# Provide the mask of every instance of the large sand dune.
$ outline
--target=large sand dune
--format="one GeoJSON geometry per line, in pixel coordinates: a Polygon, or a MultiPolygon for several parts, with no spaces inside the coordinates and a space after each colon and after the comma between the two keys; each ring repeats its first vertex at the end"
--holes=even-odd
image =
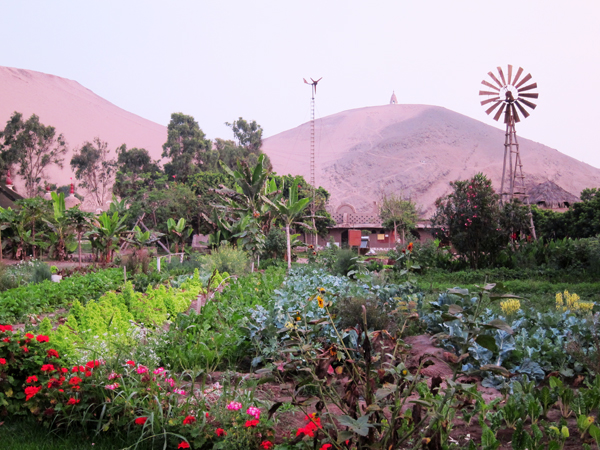
{"type": "Polygon", "coordinates": [[[60,185],[69,184],[72,173],[69,163],[74,149],[79,147],[86,141],[92,141],[96,136],[107,142],[112,152],[123,143],[130,147],[146,148],[154,159],[160,159],[163,144],[167,137],[166,127],[143,118],[122,109],[93,93],[75,81],[34,71],[4,67],[0,67],[0,129],[3,128],[14,111],[22,112],[26,119],[36,113],[44,125],[51,125],[64,135],[69,146],[69,151],[65,158],[64,168],[51,167],[47,174],[49,181],[60,185]]]}
{"type": "MultiPolygon", "coordinates": [[[[441,107],[421,105],[390,105],[347,110],[315,121],[316,184],[325,187],[332,195],[330,206],[332,210],[345,203],[353,205],[358,212],[369,212],[382,192],[396,192],[412,198],[420,207],[425,218],[432,213],[435,199],[449,192],[449,182],[467,178],[480,171],[489,176],[495,187],[499,187],[502,171],[504,145],[504,131],[441,107]]],[[[550,180],[577,197],[585,187],[600,186],[600,170],[539,143],[519,138],[523,168],[529,184],[535,184],[550,180]]],[[[310,122],[265,139],[262,150],[270,156],[275,171],[281,174],[300,174],[309,182],[310,122]]]]}

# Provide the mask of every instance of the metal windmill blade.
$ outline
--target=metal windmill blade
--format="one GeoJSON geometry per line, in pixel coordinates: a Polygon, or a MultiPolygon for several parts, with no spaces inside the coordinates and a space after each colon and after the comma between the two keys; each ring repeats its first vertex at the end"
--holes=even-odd
{"type": "Polygon", "coordinates": [[[496,72],[488,72],[489,79],[485,79],[480,83],[486,88],[479,91],[479,95],[486,97],[479,102],[484,106],[491,103],[492,105],[486,109],[486,114],[490,115],[494,112],[493,119],[498,121],[504,111],[505,115],[504,122],[507,123],[512,120],[517,123],[523,118],[527,118],[530,114],[527,108],[533,110],[537,105],[527,99],[538,99],[538,94],[533,90],[537,89],[537,83],[528,83],[532,78],[531,74],[527,74],[523,77],[523,70],[520,66],[513,77],[513,65],[508,65],[506,71],[501,67],[497,67],[496,72]],[[496,110],[500,105],[500,109],[496,110]]]}

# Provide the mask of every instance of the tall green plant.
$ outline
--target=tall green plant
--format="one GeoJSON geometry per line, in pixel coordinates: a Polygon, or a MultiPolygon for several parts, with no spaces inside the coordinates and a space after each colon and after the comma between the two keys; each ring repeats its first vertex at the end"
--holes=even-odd
{"type": "Polygon", "coordinates": [[[265,197],[264,200],[271,205],[277,217],[284,225],[286,234],[288,269],[291,269],[291,248],[290,227],[293,225],[297,225],[309,228],[311,228],[304,223],[297,221],[302,217],[304,217],[304,212],[311,199],[308,198],[298,199],[297,186],[291,185],[289,192],[289,198],[286,200],[279,200],[274,203],[265,197]]]}
{"type": "Polygon", "coordinates": [[[180,244],[183,251],[185,243],[191,234],[192,229],[187,226],[185,218],[180,218],[178,222],[176,222],[170,217],[167,221],[168,232],[173,236],[175,243],[176,248],[175,252],[178,253],[179,251],[179,246],[180,244]]]}
{"type": "Polygon", "coordinates": [[[104,211],[102,215],[98,216],[92,226],[92,228],[87,234],[87,236],[94,240],[102,256],[102,262],[105,263],[112,261],[113,256],[113,252],[117,247],[122,233],[124,233],[126,228],[124,224],[126,217],[120,217],[117,211],[111,217],[104,211]]]}

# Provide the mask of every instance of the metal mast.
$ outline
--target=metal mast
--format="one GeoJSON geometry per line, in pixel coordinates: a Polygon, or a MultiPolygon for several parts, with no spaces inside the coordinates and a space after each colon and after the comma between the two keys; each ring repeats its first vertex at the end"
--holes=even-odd
{"type": "Polygon", "coordinates": [[[520,79],[524,69],[519,68],[513,80],[512,75],[513,67],[508,64],[507,79],[501,67],[497,67],[499,78],[492,72],[488,73],[492,83],[483,79],[482,84],[494,91],[479,91],[479,95],[491,97],[481,101],[481,105],[492,104],[485,112],[489,115],[498,108],[492,119],[498,121],[504,111],[504,121],[506,125],[503,168],[500,195],[501,204],[506,204],[516,199],[529,206],[530,226],[532,237],[536,239],[536,234],[526,189],[515,125],[520,119],[517,109],[526,119],[530,114],[525,108],[535,109],[537,105],[526,99],[538,99],[538,94],[531,91],[537,88],[537,82],[524,86],[532,78],[531,73],[520,79]]]}
{"type": "MultiPolygon", "coordinates": [[[[318,83],[322,78],[322,77],[317,80],[310,78],[311,82],[310,83],[305,79],[303,79],[304,83],[311,86],[311,124],[310,147],[310,183],[312,187],[312,194],[313,196],[311,206],[311,214],[313,217],[313,229],[315,229],[315,222],[316,204],[315,200],[316,198],[315,153],[315,102],[316,88],[318,83]]],[[[313,243],[316,251],[317,243],[317,235],[315,231],[313,243]]]]}

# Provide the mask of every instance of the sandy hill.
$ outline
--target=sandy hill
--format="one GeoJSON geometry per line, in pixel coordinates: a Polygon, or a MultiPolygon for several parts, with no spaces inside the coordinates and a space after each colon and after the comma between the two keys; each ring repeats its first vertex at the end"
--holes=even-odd
{"type": "MultiPolygon", "coordinates": [[[[348,110],[315,121],[316,182],[331,192],[330,208],[334,211],[343,204],[350,204],[359,212],[373,211],[373,201],[378,199],[382,191],[403,193],[413,199],[420,207],[426,218],[432,213],[435,200],[449,192],[449,182],[467,178],[478,172],[485,172],[499,191],[504,151],[504,131],[444,108],[424,105],[389,105],[348,110]]],[[[563,154],[556,150],[530,140],[519,138],[523,169],[530,184],[538,184],[550,181],[577,197],[585,187],[600,186],[600,170],[563,154]]],[[[281,174],[299,174],[310,180],[309,154],[310,150],[310,122],[265,139],[262,149],[271,159],[275,171],[281,174]]]]}
{"type": "Polygon", "coordinates": [[[44,125],[51,125],[64,135],[69,146],[69,151],[66,157],[63,171],[53,166],[48,172],[48,180],[59,185],[68,184],[72,173],[69,163],[73,149],[80,147],[85,141],[91,141],[97,136],[109,143],[109,149],[113,151],[124,142],[129,147],[146,148],[154,159],[160,159],[163,144],[167,137],[167,130],[165,126],[152,122],[122,109],[95,94],[75,81],[34,71],[4,67],[0,67],[0,128],[3,128],[14,111],[22,112],[26,119],[36,113],[44,125]]]}

